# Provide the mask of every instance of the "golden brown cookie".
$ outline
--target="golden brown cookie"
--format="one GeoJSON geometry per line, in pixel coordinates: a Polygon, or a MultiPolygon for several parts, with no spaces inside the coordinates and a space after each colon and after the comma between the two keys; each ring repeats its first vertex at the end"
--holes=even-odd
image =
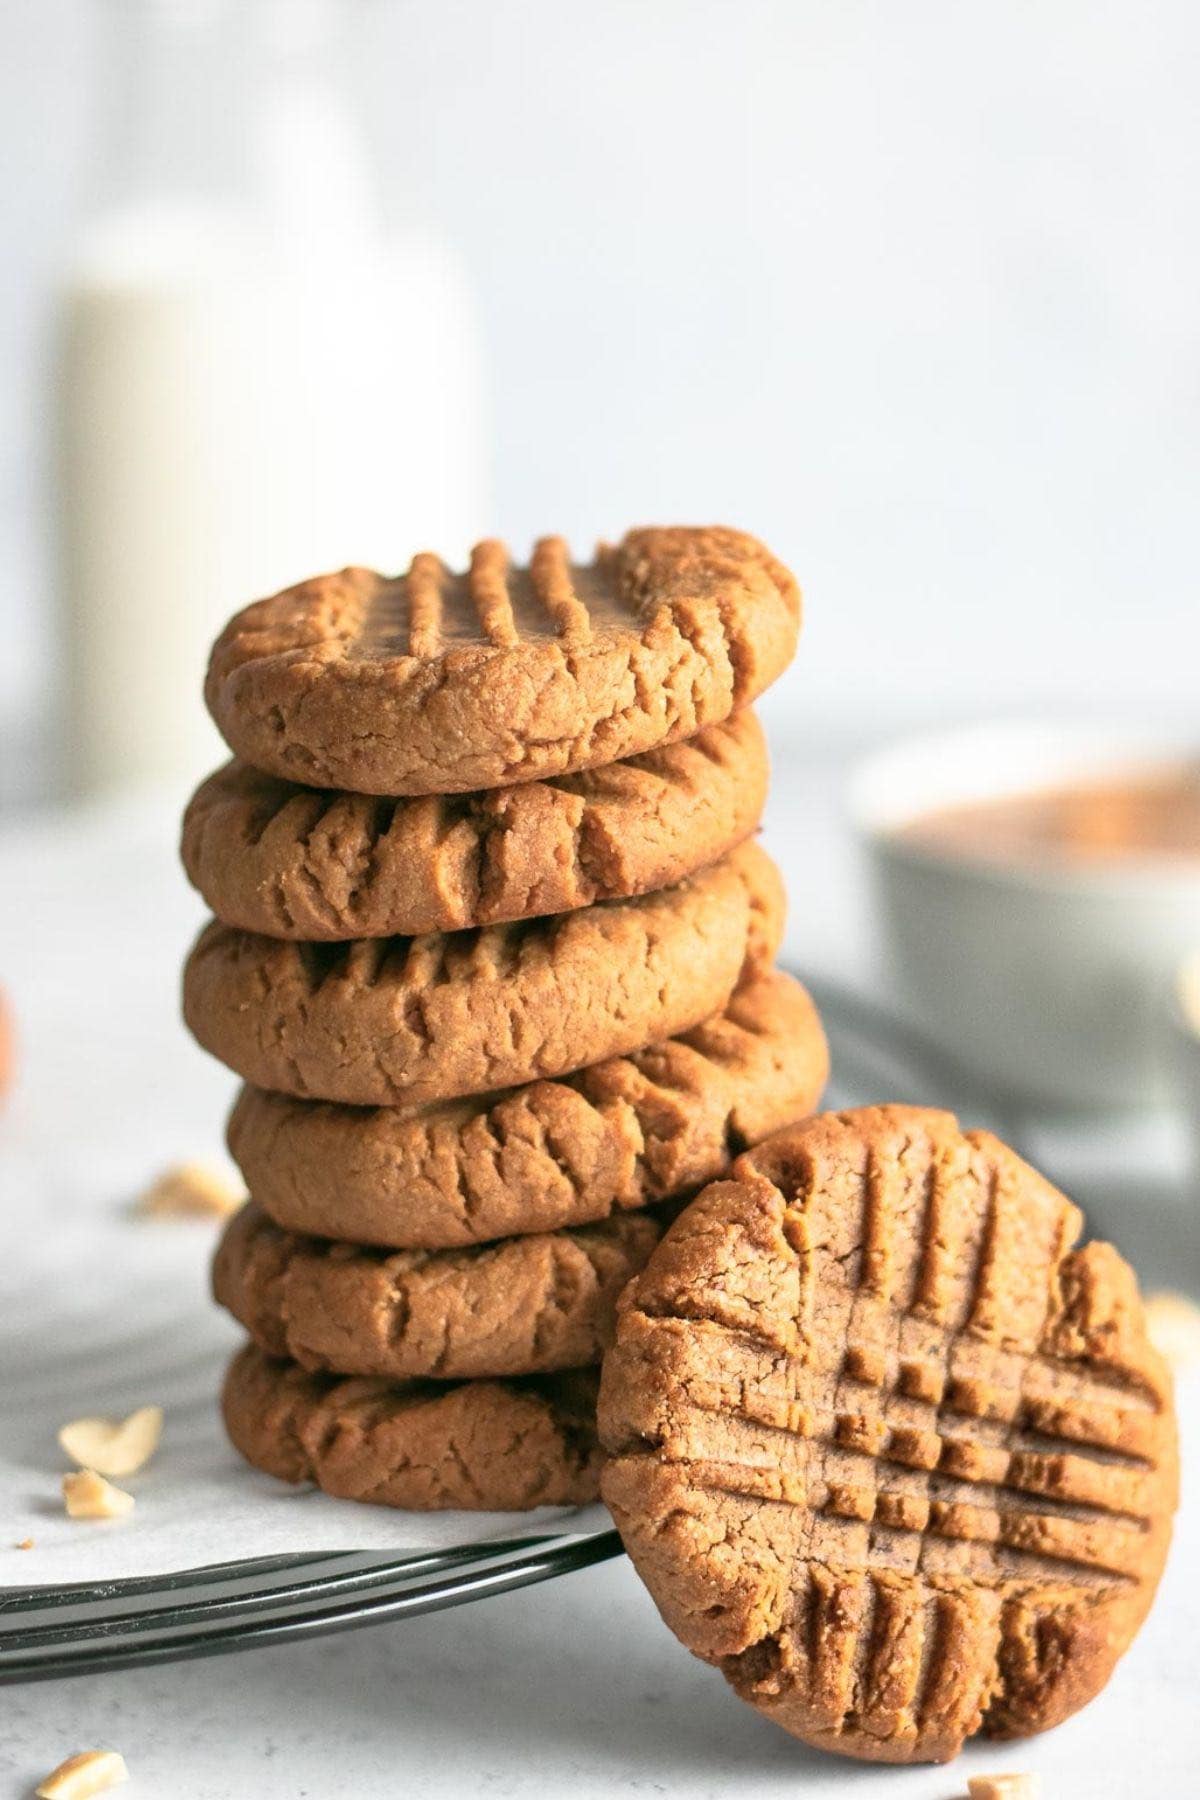
{"type": "Polygon", "coordinates": [[[594,1421],[595,1375],[591,1369],[503,1382],[405,1383],[314,1375],[247,1345],[230,1363],[221,1400],[226,1428],[235,1448],[254,1466],[289,1483],[314,1482],[332,1496],[415,1510],[526,1510],[544,1505],[579,1505],[597,1498],[599,1457],[594,1421]]]}
{"type": "Polygon", "coordinates": [[[1149,1607],[1168,1547],[1178,1474],[1170,1379],[1147,1339],[1134,1274],[1107,1243],[1072,1249],[1082,1223],[1077,1209],[989,1133],[961,1131],[947,1113],[884,1106],[809,1120],[747,1153],[681,1215],[623,1298],[602,1379],[599,1426],[610,1460],[602,1486],[627,1548],[668,1624],[691,1650],[720,1667],[739,1695],[806,1742],[868,1760],[948,1760],[972,1733],[1018,1736],[1057,1724],[1100,1690],[1149,1607]]]}
{"type": "Polygon", "coordinates": [[[816,1107],[828,1073],[828,1054],[817,1011],[800,983],[778,970],[743,981],[724,1012],[678,1037],[554,1082],[540,1081],[505,1094],[418,1108],[361,1108],[301,1100],[244,1088],[229,1119],[228,1144],[251,1192],[276,1222],[299,1232],[397,1248],[451,1248],[529,1232],[587,1224],[617,1212],[693,1191],[725,1171],[734,1155],[816,1107]]]}
{"type": "Polygon", "coordinates": [[[213,1296],[241,1322],[264,1353],[289,1357],[308,1370],[398,1379],[462,1379],[543,1373],[597,1363],[610,1339],[617,1297],[657,1244],[665,1222],[651,1212],[633,1212],[570,1231],[538,1233],[458,1250],[388,1252],[301,1236],[279,1229],[252,1200],[228,1222],[213,1264],[213,1296]]]}
{"type": "Polygon", "coordinates": [[[207,705],[232,750],[255,767],[308,785],[390,796],[471,792],[607,764],[692,735],[742,708],[782,672],[794,654],[801,605],[793,577],[755,539],[716,527],[632,530],[616,547],[600,546],[593,564],[573,567],[560,537],[539,540],[527,569],[514,568],[503,545],[492,539],[475,546],[467,575],[452,575],[432,553],[416,556],[405,578],[391,579],[361,568],[317,578],[243,610],[232,619],[213,647],[206,685],[207,705]]]}
{"type": "Polygon", "coordinates": [[[756,830],[765,798],[768,768],[764,734],[752,712],[746,710],[724,724],[637,758],[546,781],[464,795],[389,800],[303,788],[234,761],[201,785],[185,814],[181,854],[190,878],[222,922],[278,938],[318,941],[449,931],[577,909],[599,901],[666,888],[718,859],[756,830]]]}
{"type": "Polygon", "coordinates": [[[184,1014],[198,1041],[253,1085],[296,1095],[361,1104],[423,1104],[564,1074],[688,1029],[725,1007],[745,968],[769,962],[781,936],[784,902],[779,872],[757,845],[749,844],[672,889],[543,920],[488,927],[476,932],[324,945],[291,944],[211,923],[200,935],[184,970],[184,1014]]]}

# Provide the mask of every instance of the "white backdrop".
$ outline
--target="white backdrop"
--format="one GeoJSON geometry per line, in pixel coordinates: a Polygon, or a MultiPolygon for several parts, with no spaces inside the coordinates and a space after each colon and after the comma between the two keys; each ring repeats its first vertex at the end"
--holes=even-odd
{"type": "MultiPolygon", "coordinates": [[[[520,543],[542,529],[564,529],[580,544],[632,521],[725,519],[759,531],[798,569],[810,603],[801,663],[772,721],[828,732],[1081,697],[1096,705],[1185,705],[1193,698],[1200,629],[1194,519],[1200,469],[1200,11],[1188,0],[1057,0],[989,6],[962,0],[629,0],[367,0],[355,9],[354,69],[394,219],[432,219],[460,246],[477,288],[490,357],[496,474],[497,525],[520,543]]],[[[7,176],[0,198],[0,549],[9,576],[0,587],[0,709],[10,718],[35,703],[47,666],[40,354],[48,283],[78,199],[96,71],[92,10],[80,0],[15,0],[0,13],[0,130],[7,176]]]]}

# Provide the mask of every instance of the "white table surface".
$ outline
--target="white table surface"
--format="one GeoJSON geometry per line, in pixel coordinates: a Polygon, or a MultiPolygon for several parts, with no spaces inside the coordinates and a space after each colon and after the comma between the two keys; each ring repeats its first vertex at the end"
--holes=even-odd
{"type": "MultiPolygon", "coordinates": [[[[972,1747],[951,1769],[875,1770],[811,1753],[756,1717],[674,1642],[624,1560],[462,1609],[296,1645],[199,1662],[0,1690],[0,1800],[24,1794],[68,1752],[101,1745],[122,1750],[134,1780],[126,1792],[191,1800],[380,1794],[450,1796],[743,1796],[948,1797],[965,1793],[967,1773],[1011,1767],[1040,1770],[1045,1800],[1200,1794],[1200,1718],[1195,1673],[1200,1655],[1200,1509],[1193,1503],[1198,1473],[1189,1454],[1182,1511],[1167,1579],[1149,1623],[1102,1698],[1058,1731],[1021,1745],[972,1747]]],[[[0,979],[13,996],[21,1028],[21,1083],[5,1124],[27,1143],[76,1131],[86,1136],[99,1184],[134,1166],[216,1152],[230,1080],[190,1045],[176,1021],[176,969],[200,910],[175,870],[169,812],[155,806],[0,829],[0,979]],[[112,1006],[136,1009],[147,1021],[141,1055],[107,1058],[105,1020],[112,1006]],[[94,874],[81,892],[77,876],[81,843],[91,844],[94,874]]],[[[789,877],[793,907],[788,952],[811,967],[864,980],[870,966],[864,901],[825,771],[779,756],[767,839],[789,877]]],[[[1127,1219],[1123,1247],[1178,1271],[1178,1285],[1196,1284],[1191,1217],[1127,1219]]],[[[1199,1442],[1200,1378],[1190,1377],[1180,1393],[1187,1453],[1199,1442]]],[[[20,1215],[20,1197],[0,1186],[11,1254],[20,1254],[21,1232],[42,1227],[20,1215]]]]}

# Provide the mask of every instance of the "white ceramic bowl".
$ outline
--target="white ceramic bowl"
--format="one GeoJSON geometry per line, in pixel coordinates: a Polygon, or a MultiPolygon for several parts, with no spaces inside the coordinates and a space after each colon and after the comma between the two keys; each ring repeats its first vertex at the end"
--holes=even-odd
{"type": "Polygon", "coordinates": [[[1179,964],[1200,942],[1200,859],[1128,858],[1104,866],[992,862],[917,844],[896,833],[909,822],[940,807],[1105,778],[1177,762],[1196,748],[1180,734],[1141,727],[1008,725],[978,727],[906,742],[871,757],[857,772],[851,791],[852,812],[868,848],[884,944],[894,985],[909,1009],[965,1067],[1000,1090],[1044,1107],[1129,1108],[1163,1104],[1169,1099],[1167,998],[1179,964]]]}

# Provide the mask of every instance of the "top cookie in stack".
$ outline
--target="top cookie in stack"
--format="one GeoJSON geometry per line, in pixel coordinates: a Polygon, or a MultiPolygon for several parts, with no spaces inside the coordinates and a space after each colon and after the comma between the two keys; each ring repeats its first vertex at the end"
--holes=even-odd
{"type": "Polygon", "coordinates": [[[245,608],[216,641],[206,689],[209,707],[238,758],[200,788],[184,819],[183,861],[217,916],[198,939],[185,972],[185,1015],[198,1040],[246,1079],[229,1135],[254,1197],[217,1252],[215,1291],[252,1334],[226,1383],[226,1420],[239,1449],[273,1473],[400,1505],[523,1506],[592,1496],[597,1463],[590,1372],[610,1335],[616,1293],[648,1256],[671,1205],[726,1168],[735,1153],[814,1107],[827,1069],[820,1023],[799,985],[770,968],[784,924],[780,877],[751,838],[765,798],[767,756],[748,705],[789,662],[799,630],[799,595],[790,574],[755,540],[727,529],[647,529],[575,567],[560,538],[541,539],[524,569],[494,540],[478,545],[463,576],[423,553],[400,580],[351,569],[245,608]]]}
{"type": "Polygon", "coordinates": [[[600,546],[593,564],[572,567],[562,538],[540,539],[526,569],[514,568],[503,545],[492,539],[475,546],[467,574],[454,577],[433,554],[418,554],[405,578],[393,581],[359,568],[306,583],[238,613],[214,645],[206,686],[207,705],[233,751],[261,770],[308,784],[389,796],[464,793],[593,768],[669,744],[725,719],[759,695],[791,661],[799,627],[799,592],[791,575],[754,539],[728,529],[632,530],[617,547],[600,546]]]}

